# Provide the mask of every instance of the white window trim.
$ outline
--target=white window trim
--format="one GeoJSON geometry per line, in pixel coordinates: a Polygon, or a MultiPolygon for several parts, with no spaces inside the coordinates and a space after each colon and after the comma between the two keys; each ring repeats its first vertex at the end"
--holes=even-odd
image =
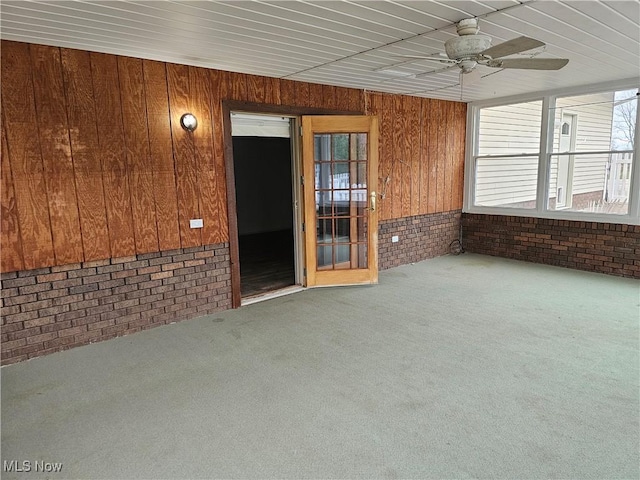
{"type": "Polygon", "coordinates": [[[483,214],[543,218],[578,221],[640,225],[640,108],[637,108],[637,114],[633,164],[629,198],[629,211],[626,215],[582,212],[561,210],[550,210],[546,209],[549,185],[549,168],[552,149],[554,122],[550,121],[550,107],[558,97],[584,95],[592,93],[633,89],[640,87],[638,77],[619,81],[526,94],[468,103],[465,159],[463,212],[483,214]],[[474,160],[477,154],[478,144],[478,128],[480,108],[490,107],[535,101],[543,101],[541,128],[536,207],[531,209],[478,206],[474,205],[475,181],[474,160]]]}

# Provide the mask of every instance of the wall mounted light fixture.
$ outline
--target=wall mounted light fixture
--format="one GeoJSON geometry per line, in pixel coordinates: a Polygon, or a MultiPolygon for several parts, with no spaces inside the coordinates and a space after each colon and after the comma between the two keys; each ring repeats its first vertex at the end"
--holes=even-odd
{"type": "Polygon", "coordinates": [[[197,121],[196,117],[192,114],[190,113],[186,113],[181,116],[180,121],[181,127],[190,132],[193,132],[197,127],[197,121]]]}

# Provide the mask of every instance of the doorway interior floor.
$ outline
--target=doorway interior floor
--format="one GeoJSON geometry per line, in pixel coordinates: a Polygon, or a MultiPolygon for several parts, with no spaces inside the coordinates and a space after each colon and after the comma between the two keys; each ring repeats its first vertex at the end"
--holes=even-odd
{"type": "Polygon", "coordinates": [[[294,237],[293,230],[284,230],[280,231],[239,236],[240,265],[241,273],[241,294],[243,298],[259,295],[272,291],[281,289],[295,284],[294,261],[294,237]]]}

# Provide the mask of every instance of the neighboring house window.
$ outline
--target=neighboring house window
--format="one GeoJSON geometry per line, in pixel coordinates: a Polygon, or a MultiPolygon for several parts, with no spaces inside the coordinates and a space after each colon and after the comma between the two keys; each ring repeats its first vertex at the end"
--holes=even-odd
{"type": "Polygon", "coordinates": [[[468,149],[465,182],[465,211],[588,220],[600,220],[639,224],[640,198],[640,182],[638,172],[635,138],[638,113],[638,88],[619,88],[619,89],[568,96],[549,95],[532,101],[494,105],[472,104],[469,110],[470,144],[468,149]]]}

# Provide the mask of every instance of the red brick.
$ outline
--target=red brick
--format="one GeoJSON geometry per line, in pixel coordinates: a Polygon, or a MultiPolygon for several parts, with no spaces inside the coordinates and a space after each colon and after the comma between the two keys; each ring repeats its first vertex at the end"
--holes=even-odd
{"type": "Polygon", "coordinates": [[[74,263],[76,264],[70,264],[58,266],[54,266],[50,268],[52,273],[63,272],[67,272],[65,271],[80,269],[82,264],[78,263],[74,263]]]}
{"type": "Polygon", "coordinates": [[[162,271],[166,271],[173,270],[184,267],[184,262],[173,262],[175,263],[170,263],[162,265],[162,271]]]}
{"type": "Polygon", "coordinates": [[[27,338],[27,344],[42,343],[49,340],[53,339],[57,337],[57,332],[48,332],[50,333],[45,333],[33,336],[27,338]]]}
{"type": "Polygon", "coordinates": [[[39,326],[33,327],[6,333],[7,337],[6,341],[12,341],[40,334],[42,332],[39,326]]]}
{"type": "Polygon", "coordinates": [[[63,280],[68,278],[68,273],[64,271],[62,272],[53,273],[42,275],[38,275],[37,278],[38,283],[49,282],[51,282],[59,280],[63,280]]]}
{"type": "Polygon", "coordinates": [[[24,328],[27,328],[38,327],[51,324],[55,322],[55,317],[53,316],[49,316],[45,317],[39,317],[32,320],[25,321],[24,324],[24,328]]]}
{"type": "Polygon", "coordinates": [[[151,274],[150,278],[152,279],[150,280],[156,280],[170,277],[174,274],[173,273],[172,271],[163,271],[165,272],[155,273],[151,274]]]}
{"type": "Polygon", "coordinates": [[[83,326],[77,326],[66,329],[60,330],[57,333],[58,337],[65,337],[67,336],[79,334],[87,331],[87,326],[85,325],[81,325],[83,326]]]}
{"type": "Polygon", "coordinates": [[[35,277],[25,277],[23,278],[18,278],[12,279],[2,280],[2,289],[9,288],[16,288],[37,283],[35,277]]]}
{"type": "Polygon", "coordinates": [[[107,327],[115,324],[115,320],[114,319],[110,319],[108,320],[104,320],[92,323],[87,325],[89,331],[94,330],[99,330],[105,327],[107,327]]]}
{"type": "Polygon", "coordinates": [[[41,328],[43,333],[53,332],[57,332],[57,331],[72,327],[72,321],[66,321],[64,322],[60,322],[47,325],[43,325],[41,328]]]}
{"type": "Polygon", "coordinates": [[[48,348],[66,346],[74,343],[75,341],[74,337],[72,336],[64,336],[66,337],[61,337],[57,338],[44,342],[44,348],[48,348]]]}

